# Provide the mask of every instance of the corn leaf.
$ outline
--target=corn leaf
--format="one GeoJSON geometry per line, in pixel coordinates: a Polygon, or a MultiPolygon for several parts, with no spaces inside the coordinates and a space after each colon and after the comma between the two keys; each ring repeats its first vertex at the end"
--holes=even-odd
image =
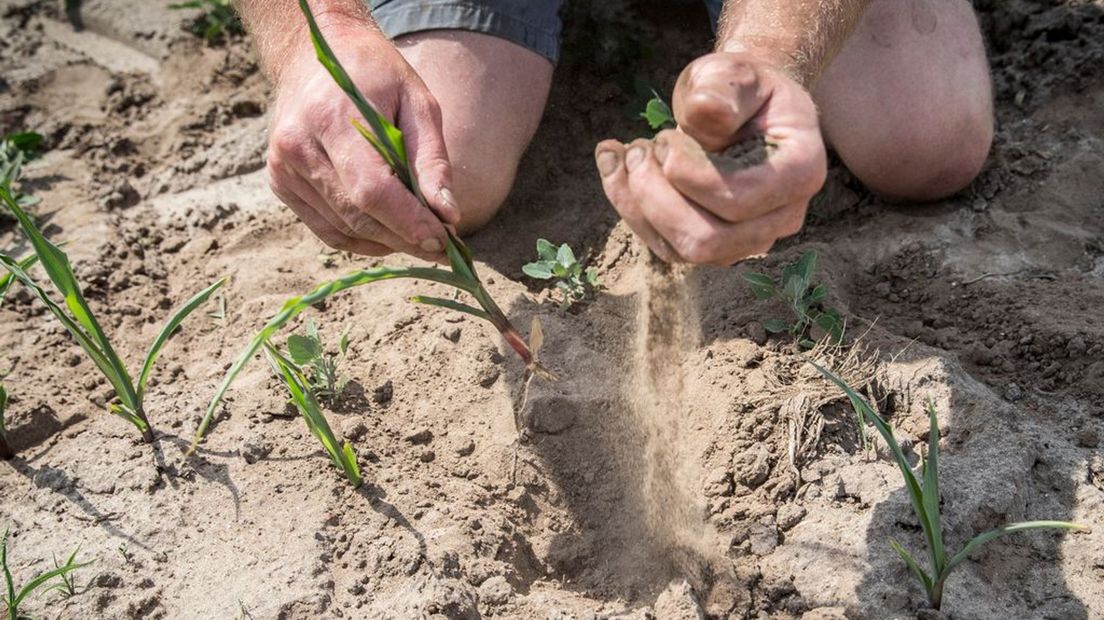
{"type": "Polygon", "coordinates": [[[8,400],[8,395],[4,386],[0,383],[0,436],[5,436],[7,432],[5,421],[5,416],[4,416],[8,400]]]}
{"type": "Polygon", "coordinates": [[[103,330],[87,305],[66,254],[43,236],[30,217],[16,202],[5,188],[0,187],[0,197],[20,222],[22,230],[34,248],[44,269],[51,280],[64,297],[66,306],[74,319],[87,331],[87,336],[95,342],[103,357],[107,359],[112,369],[110,374],[116,376],[112,382],[120,399],[136,410],[139,406],[130,376],[121,360],[109,342],[103,330]]]}
{"type": "Polygon", "coordinates": [[[992,540],[1011,533],[1040,529],[1061,529],[1079,531],[1090,531],[1087,527],[1072,522],[1039,520],[1015,523],[990,530],[976,536],[966,543],[962,550],[954,555],[943,570],[940,579],[945,579],[955,567],[965,560],[972,551],[992,540]]]}
{"type": "Polygon", "coordinates": [[[490,321],[490,316],[484,311],[464,303],[449,299],[417,295],[410,298],[411,302],[436,306],[468,314],[484,320],[490,321]]]}
{"type": "Polygon", "coordinates": [[[321,443],[335,465],[343,470],[354,488],[359,487],[362,482],[355,454],[348,442],[340,447],[311,389],[307,379],[296,365],[281,354],[270,342],[266,341],[264,346],[270,362],[282,378],[292,397],[293,401],[311,432],[321,443]]]}
{"type": "Polygon", "coordinates": [[[905,549],[894,539],[890,539],[889,543],[891,547],[904,561],[911,571],[924,586],[926,594],[931,598],[933,583],[931,578],[918,564],[909,552],[905,549]]]}
{"type": "Polygon", "coordinates": [[[174,332],[187,317],[202,304],[217,290],[225,284],[227,278],[221,278],[193,297],[172,315],[169,321],[165,324],[148,351],[140,374],[136,392],[138,402],[142,403],[149,375],[163,347],[174,332]]]}
{"type": "Polygon", "coordinates": [[[346,289],[374,282],[400,278],[412,278],[428,280],[446,284],[473,294],[472,283],[463,280],[454,273],[435,268],[390,268],[382,267],[358,271],[336,280],[319,285],[310,293],[287,300],[280,311],[256,334],[231,366],[211,401],[190,446],[188,454],[193,454],[204,436],[225,393],[233,381],[262,345],[289,321],[308,307],[346,289]]]}
{"type": "MultiPolygon", "coordinates": [[[[14,275],[9,272],[0,276],[0,303],[2,303],[4,298],[11,287],[14,283],[15,279],[14,275]]],[[[37,262],[38,258],[37,254],[32,254],[19,260],[18,264],[22,269],[27,270],[37,262]]]]}
{"type": "Polygon", "coordinates": [[[3,535],[2,540],[0,540],[0,567],[3,570],[7,592],[6,602],[8,603],[9,610],[14,606],[13,602],[16,596],[12,575],[9,568],[7,559],[9,536],[10,538],[10,529],[6,528],[3,535]]]}
{"type": "Polygon", "coordinates": [[[938,458],[940,435],[934,404],[929,401],[927,409],[930,427],[929,433],[927,458],[923,463],[923,503],[932,527],[931,535],[932,545],[930,551],[932,562],[932,572],[937,575],[941,573],[946,561],[940,512],[940,499],[938,483],[938,458]]]}

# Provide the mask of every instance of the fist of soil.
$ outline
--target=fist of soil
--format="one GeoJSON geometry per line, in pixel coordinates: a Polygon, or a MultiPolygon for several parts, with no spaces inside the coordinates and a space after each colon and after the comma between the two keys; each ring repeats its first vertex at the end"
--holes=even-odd
{"type": "Polygon", "coordinates": [[[336,249],[375,256],[399,251],[431,260],[441,260],[446,237],[445,223],[457,224],[460,213],[451,192],[451,169],[442,134],[440,108],[420,78],[386,38],[364,24],[331,24],[322,27],[334,51],[366,98],[403,131],[408,154],[423,192],[435,214],[421,205],[349,121],[361,118],[353,103],[341,92],[308,45],[291,51],[279,75],[266,168],[272,189],[324,243],[336,249]]]}
{"type": "Polygon", "coordinates": [[[675,88],[672,107],[679,128],[660,132],[654,141],[641,139],[627,145],[608,139],[596,147],[596,162],[607,197],[625,221],[661,259],[672,261],[725,265],[768,251],[778,239],[797,233],[802,226],[809,201],[823,184],[826,176],[826,155],[815,106],[807,90],[780,70],[752,54],[722,52],[699,57],[682,71],[675,88]],[[765,147],[765,157],[753,157],[755,149],[745,148],[748,140],[758,141],[760,154],[765,147]],[[752,151],[734,158],[734,150],[752,151]]]}

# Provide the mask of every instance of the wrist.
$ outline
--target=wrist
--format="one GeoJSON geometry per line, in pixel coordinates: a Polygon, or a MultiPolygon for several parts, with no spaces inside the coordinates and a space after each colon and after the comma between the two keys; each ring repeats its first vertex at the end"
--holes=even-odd
{"type": "MultiPolygon", "coordinates": [[[[277,89],[283,84],[287,75],[295,72],[304,65],[313,66],[316,62],[317,54],[312,43],[309,26],[303,15],[298,13],[292,23],[282,25],[280,34],[272,39],[266,49],[262,50],[262,59],[266,73],[277,89]]],[[[361,46],[378,43],[390,46],[390,42],[378,27],[367,10],[352,8],[344,2],[319,3],[313,14],[319,29],[336,54],[341,54],[342,40],[354,40],[361,46]]]]}

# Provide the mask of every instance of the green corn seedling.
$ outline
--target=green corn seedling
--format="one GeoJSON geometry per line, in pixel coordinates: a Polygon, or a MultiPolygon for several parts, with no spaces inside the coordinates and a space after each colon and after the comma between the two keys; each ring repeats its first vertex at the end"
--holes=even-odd
{"type": "Polygon", "coordinates": [[[8,399],[8,395],[4,386],[0,383],[0,459],[7,460],[14,457],[14,453],[10,447],[7,438],[7,430],[5,422],[5,412],[8,399]]]}
{"type": "Polygon", "coordinates": [[[314,394],[307,377],[297,364],[283,355],[267,339],[263,344],[267,358],[277,376],[281,378],[291,395],[291,399],[311,432],[321,443],[334,464],[343,471],[354,488],[361,486],[362,479],[354,450],[348,442],[340,444],[331,429],[314,394]]]}
{"type": "Polygon", "coordinates": [[[189,31],[209,42],[217,41],[227,36],[243,34],[244,30],[241,21],[230,0],[191,0],[186,2],[170,4],[169,8],[174,10],[195,9],[201,9],[204,11],[192,22],[189,31]]]}
{"type": "MultiPolygon", "coordinates": [[[[535,374],[550,379],[556,378],[535,359],[528,345],[488,293],[478,276],[470,249],[449,229],[445,252],[451,267],[448,271],[434,267],[382,267],[360,270],[339,279],[322,284],[306,295],[287,300],[280,311],[257,333],[231,366],[211,401],[193,439],[189,454],[194,453],[207,430],[227,389],[244,367],[269,339],[290,320],[306,308],[348,288],[385,280],[404,278],[422,279],[447,285],[471,296],[480,307],[449,299],[416,295],[412,301],[462,312],[489,322],[497,329],[525,364],[527,375],[535,374]]],[[[377,152],[425,209],[430,209],[408,160],[402,132],[374,109],[352,82],[320,32],[306,0],[300,0],[300,7],[306,18],[318,59],[342,90],[348,95],[368,124],[368,129],[355,119],[351,123],[377,152]]]]}
{"type": "Polygon", "coordinates": [[[670,107],[662,98],[659,94],[653,91],[653,98],[648,101],[644,111],[639,115],[645,119],[653,131],[657,132],[667,129],[674,129],[677,125],[670,107]]]}
{"type": "Polygon", "coordinates": [[[755,298],[763,300],[779,299],[789,307],[795,317],[792,323],[776,318],[766,319],[761,323],[769,333],[788,332],[803,349],[812,348],[815,344],[809,337],[809,331],[812,326],[818,327],[830,337],[833,343],[839,344],[843,338],[843,325],[840,315],[835,309],[823,307],[822,303],[827,294],[827,287],[823,284],[812,285],[812,280],[818,255],[814,249],[803,253],[797,261],[783,268],[781,282],[777,283],[769,276],[758,273],[748,273],[743,276],[755,298]]]}
{"type": "Polygon", "coordinates": [[[589,291],[596,290],[599,286],[597,269],[593,267],[583,270],[582,264],[578,262],[571,248],[565,243],[558,247],[544,239],[538,239],[536,246],[538,255],[538,261],[525,264],[522,268],[523,273],[535,279],[554,281],[556,288],[564,295],[560,306],[567,309],[573,302],[583,300],[589,291]]]}
{"type": "Polygon", "coordinates": [[[4,136],[0,141],[0,186],[8,190],[23,208],[31,207],[39,202],[37,198],[15,192],[14,185],[21,175],[23,164],[27,161],[35,158],[44,140],[42,135],[32,132],[23,132],[4,136]]]}
{"type": "Polygon", "coordinates": [[[349,344],[349,330],[348,326],[341,334],[338,345],[338,353],[326,352],[316,324],[313,320],[309,320],[304,335],[294,334],[288,337],[287,345],[290,358],[299,368],[304,370],[309,380],[309,386],[316,397],[332,400],[342,393],[348,382],[348,378],[338,374],[338,365],[345,357],[349,344]]]}
{"type": "Polygon", "coordinates": [[[940,609],[946,581],[954,569],[966,559],[970,553],[991,540],[1012,533],[1038,529],[1058,529],[1088,531],[1086,527],[1074,523],[1061,521],[1029,521],[1010,524],[984,532],[972,538],[955,554],[949,555],[944,543],[938,482],[938,467],[940,434],[934,406],[929,403],[927,410],[930,426],[926,461],[922,459],[918,478],[894,436],[892,428],[863,398],[840,379],[817,364],[810,362],[823,376],[838,386],[846,395],[856,413],[874,425],[887,444],[903,476],[912,507],[921,525],[929,555],[930,571],[925,571],[908,551],[894,539],[888,542],[924,587],[930,607],[940,609]]]}
{"type": "MultiPolygon", "coordinates": [[[[58,574],[61,583],[54,585],[51,590],[56,591],[60,594],[62,598],[70,598],[87,591],[91,584],[90,582],[83,586],[77,586],[75,572],[71,571],[66,571],[58,574]]],[[[52,556],[55,569],[61,569],[62,567],[76,564],[76,557],[81,549],[79,544],[76,549],[72,552],[64,564],[60,563],[56,555],[52,556]]]]}
{"type": "Polygon", "coordinates": [[[5,530],[0,547],[0,567],[3,571],[6,588],[6,592],[3,599],[8,620],[30,620],[27,616],[20,612],[20,607],[28,597],[41,588],[48,586],[50,581],[90,564],[88,563],[76,563],[76,553],[72,554],[66,564],[41,574],[33,579],[21,588],[17,589],[12,574],[8,565],[8,553],[9,531],[5,530]]]}
{"type": "Polygon", "coordinates": [[[86,302],[67,255],[41,233],[30,217],[15,201],[5,188],[0,187],[0,198],[17,218],[25,235],[30,242],[42,266],[64,300],[64,309],[31,277],[19,262],[0,252],[0,264],[44,303],[80,345],[111,384],[119,401],[109,405],[109,410],[135,425],[148,443],[153,441],[153,432],[143,407],[148,379],[162,348],[181,323],[213,293],[225,283],[225,278],[217,281],[193,297],[172,315],[151,345],[144,360],[137,382],[133,381],[126,367],[118,355],[86,302]]]}

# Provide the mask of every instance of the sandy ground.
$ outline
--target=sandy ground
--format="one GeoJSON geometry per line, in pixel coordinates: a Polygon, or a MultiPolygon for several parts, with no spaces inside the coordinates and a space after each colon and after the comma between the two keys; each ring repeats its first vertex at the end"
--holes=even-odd
{"type": "MultiPolygon", "coordinates": [[[[598,138],[643,134],[644,125],[626,115],[634,75],[669,89],[679,67],[709,44],[704,12],[696,3],[574,6],[567,15],[567,45],[547,114],[505,212],[470,241],[490,288],[519,326],[540,315],[548,340],[543,357],[563,380],[536,384],[523,410],[514,409],[522,371],[488,325],[405,301],[436,286],[397,281],[352,290],[309,312],[331,339],[351,325],[350,388],[328,415],[359,452],[367,484],[354,492],[329,463],[260,361],[244,372],[196,459],[182,453],[222,373],[248,337],[288,297],[372,261],[332,255],[270,195],[262,176],[268,90],[246,41],[208,47],[183,30],[181,13],[119,0],[84,1],[84,30],[75,33],[52,1],[7,0],[0,4],[0,130],[36,129],[47,137],[47,152],[26,168],[25,190],[43,198],[36,211],[49,236],[67,241],[91,303],[133,367],[171,309],[219,275],[230,275],[224,320],[197,313],[166,348],[147,402],[158,436],[152,448],[102,406],[113,394],[89,361],[36,300],[17,290],[0,307],[0,349],[12,398],[8,415],[18,459],[0,463],[0,522],[12,529],[12,569],[24,579],[79,544],[93,565],[77,573],[89,590],[68,600],[39,596],[28,607],[37,618],[697,618],[909,618],[924,608],[923,593],[886,542],[892,536],[920,555],[922,542],[898,473],[883,451],[863,451],[846,404],[780,339],[767,338],[760,321],[782,310],[751,298],[740,278],[745,270],[774,272],[808,248],[820,252],[819,275],[862,346],[817,357],[862,379],[910,447],[927,438],[924,405],[934,402],[942,428],[943,510],[950,547],[1008,520],[1071,519],[1096,528],[1090,535],[1030,534],[999,540],[972,556],[949,581],[944,610],[951,618],[1104,618],[1104,184],[1104,5],[1099,2],[976,1],[989,42],[998,104],[998,133],[991,161],[974,185],[950,200],[916,208],[884,205],[836,166],[804,229],[757,265],[689,270],[674,281],[655,272],[603,199],[589,156],[598,138]],[[538,236],[572,244],[599,272],[607,288],[595,301],[563,312],[521,270],[538,236]]],[[[27,247],[9,219],[0,219],[0,248],[21,255],[27,247]]]]}

